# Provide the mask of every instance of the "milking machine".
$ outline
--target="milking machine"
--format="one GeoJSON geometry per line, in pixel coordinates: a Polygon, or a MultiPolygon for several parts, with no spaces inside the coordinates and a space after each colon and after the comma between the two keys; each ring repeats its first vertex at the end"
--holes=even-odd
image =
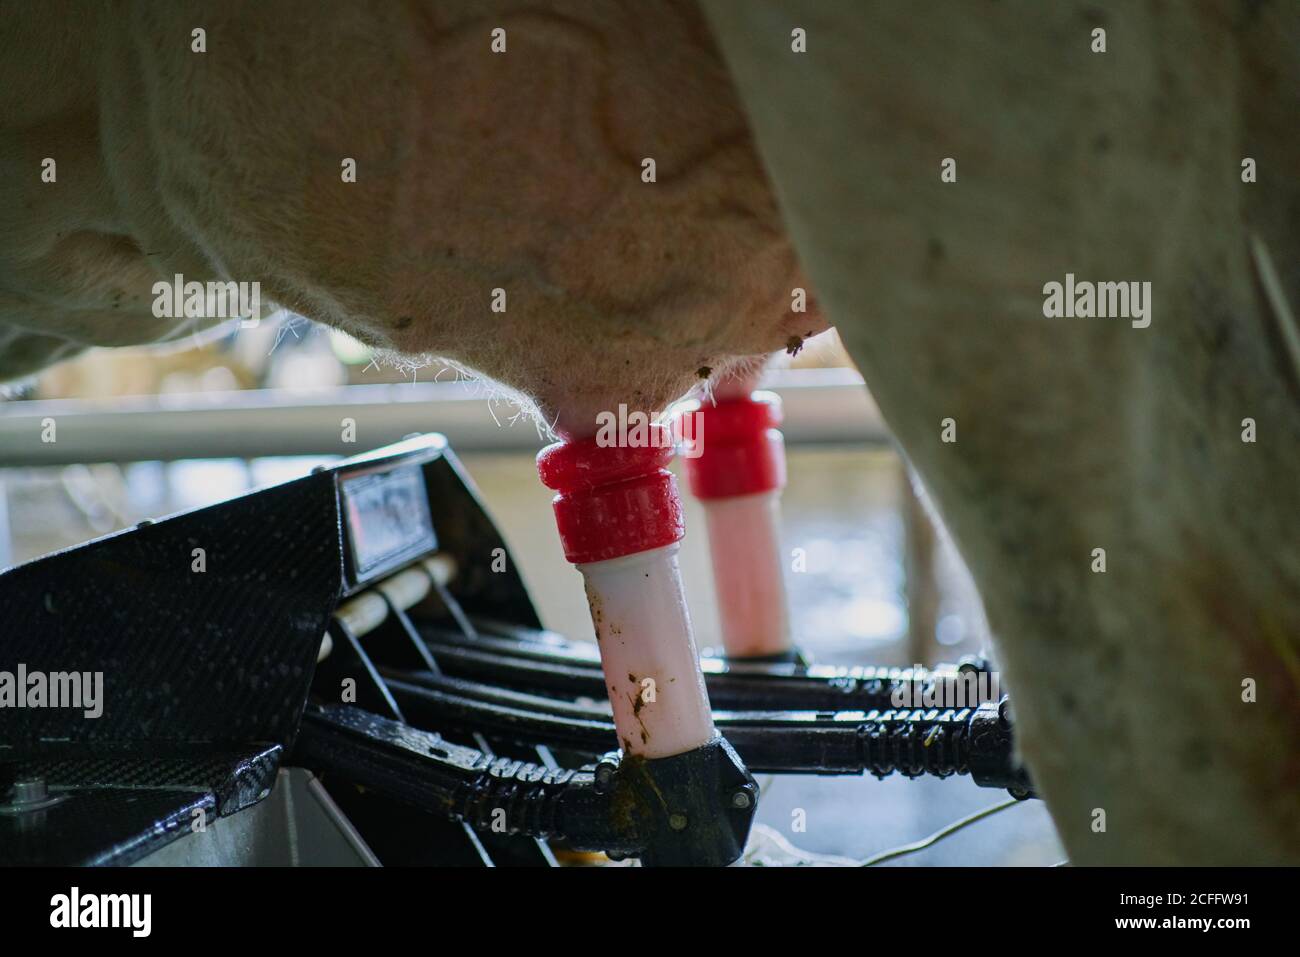
{"type": "MultiPolygon", "coordinates": [[[[601,448],[591,440],[552,447],[538,457],[542,481],[556,491],[555,512],[566,556],[582,573],[598,639],[594,646],[544,630],[503,540],[450,447],[436,434],[420,436],[209,507],[142,524],[0,573],[0,695],[16,673],[47,675],[49,688],[101,681],[98,717],[47,694],[41,706],[0,708],[0,864],[115,864],[173,860],[205,832],[247,819],[281,795],[304,794],[370,863],[539,865],[635,858],[646,864],[729,864],[742,854],[760,796],[752,774],[969,775],[977,784],[1029,798],[1033,788],[1014,756],[1014,730],[1006,697],[984,696],[957,708],[933,704],[939,689],[986,687],[987,664],[977,658],[927,669],[818,667],[791,653],[783,599],[770,605],[772,644],[753,655],[697,656],[675,556],[682,533],[681,510],[671,472],[672,440],[658,431],[646,448],[601,448]]],[[[726,530],[770,521],[773,493],[781,484],[772,455],[773,406],[761,397],[707,424],[751,470],[740,487],[697,476],[693,488],[716,501],[751,499],[716,525],[726,530]]],[[[760,554],[750,574],[769,576],[771,555],[760,554]]]]}
{"type": "Polygon", "coordinates": [[[781,400],[774,392],[755,391],[745,395],[727,395],[709,403],[693,400],[680,406],[674,420],[683,452],[684,468],[690,490],[704,508],[726,657],[735,659],[803,661],[792,643],[789,612],[779,544],[780,494],[786,479],[784,440],[778,428],[781,422],[781,400]]]}

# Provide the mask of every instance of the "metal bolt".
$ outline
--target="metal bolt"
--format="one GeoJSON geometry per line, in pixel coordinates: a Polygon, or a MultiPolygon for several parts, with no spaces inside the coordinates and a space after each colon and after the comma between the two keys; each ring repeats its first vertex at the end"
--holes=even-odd
{"type": "Polygon", "coordinates": [[[617,767],[614,762],[603,760],[597,764],[594,773],[594,786],[597,793],[606,793],[612,788],[617,767]]]}
{"type": "Polygon", "coordinates": [[[1014,722],[1014,718],[1009,697],[1003,696],[998,705],[998,712],[1000,723],[1004,729],[1011,729],[1014,722]]]}
{"type": "Polygon", "coordinates": [[[13,783],[7,802],[0,800],[0,816],[16,815],[21,818],[29,818],[35,812],[42,812],[47,808],[60,804],[66,799],[66,795],[51,795],[44,779],[38,776],[19,777],[13,783]]]}
{"type": "Polygon", "coordinates": [[[748,792],[743,790],[739,790],[732,795],[732,807],[739,809],[745,809],[751,806],[751,798],[748,792]]]}
{"type": "Polygon", "coordinates": [[[688,824],[687,818],[684,814],[676,813],[669,816],[669,824],[670,828],[676,831],[680,831],[685,830],[688,824]]]}
{"type": "Polygon", "coordinates": [[[13,786],[12,797],[12,805],[22,805],[42,802],[48,798],[48,790],[45,780],[39,777],[34,777],[16,780],[13,786]]]}

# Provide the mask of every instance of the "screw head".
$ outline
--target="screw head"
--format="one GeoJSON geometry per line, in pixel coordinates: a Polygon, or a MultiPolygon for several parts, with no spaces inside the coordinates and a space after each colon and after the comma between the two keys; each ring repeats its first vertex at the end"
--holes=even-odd
{"type": "Polygon", "coordinates": [[[18,776],[6,796],[0,797],[0,817],[18,816],[20,827],[29,826],[37,819],[43,820],[44,810],[59,804],[66,799],[66,795],[52,795],[49,791],[46,781],[37,775],[18,776]]]}
{"type": "Polygon", "coordinates": [[[46,800],[48,796],[48,791],[45,779],[38,777],[21,778],[14,782],[12,793],[12,803],[16,805],[36,803],[46,800]]]}
{"type": "Polygon", "coordinates": [[[748,792],[742,789],[735,792],[732,796],[732,806],[737,809],[745,809],[751,806],[752,800],[748,792]]]}
{"type": "Polygon", "coordinates": [[[686,815],[679,813],[675,813],[669,816],[669,824],[670,828],[676,831],[680,831],[685,830],[688,825],[688,821],[686,815]]]}

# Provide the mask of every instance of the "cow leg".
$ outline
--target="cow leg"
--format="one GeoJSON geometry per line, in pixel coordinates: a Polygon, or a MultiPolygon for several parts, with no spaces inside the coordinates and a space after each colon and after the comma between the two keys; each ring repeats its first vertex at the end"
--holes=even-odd
{"type": "Polygon", "coordinates": [[[1001,650],[1026,758],[1074,862],[1300,862],[1300,539],[1300,425],[1294,366],[1277,341],[1279,292],[1299,303],[1295,116],[1300,114],[1300,16],[1293,6],[1124,6],[1098,11],[1086,4],[955,4],[945,11],[894,3],[704,0],[704,7],[735,77],[803,263],[886,417],[930,491],[976,578],[1001,650]],[[1142,329],[1123,319],[1044,318],[1044,285],[1069,273],[1083,280],[1151,281],[1151,324],[1142,329]],[[1249,236],[1259,235],[1281,274],[1271,302],[1257,280],[1249,236]],[[1242,183],[1242,158],[1257,159],[1259,182],[1242,183]],[[1093,28],[1106,29],[1109,52],[1091,52],[1093,28]],[[957,182],[940,181],[944,158],[956,159],[957,182]],[[806,30],[807,53],[792,51],[794,29],[806,30]],[[1257,442],[1242,441],[1246,418],[1255,420],[1257,442]],[[942,441],[945,419],[954,420],[956,442],[942,441]]]}

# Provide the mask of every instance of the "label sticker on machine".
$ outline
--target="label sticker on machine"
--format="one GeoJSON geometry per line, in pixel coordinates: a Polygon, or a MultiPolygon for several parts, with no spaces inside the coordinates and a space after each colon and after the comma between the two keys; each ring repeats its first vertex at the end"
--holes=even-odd
{"type": "Polygon", "coordinates": [[[342,483],[342,494],[355,576],[358,582],[378,571],[383,571],[435,548],[436,538],[429,510],[423,475],[417,464],[345,479],[342,483]]]}

